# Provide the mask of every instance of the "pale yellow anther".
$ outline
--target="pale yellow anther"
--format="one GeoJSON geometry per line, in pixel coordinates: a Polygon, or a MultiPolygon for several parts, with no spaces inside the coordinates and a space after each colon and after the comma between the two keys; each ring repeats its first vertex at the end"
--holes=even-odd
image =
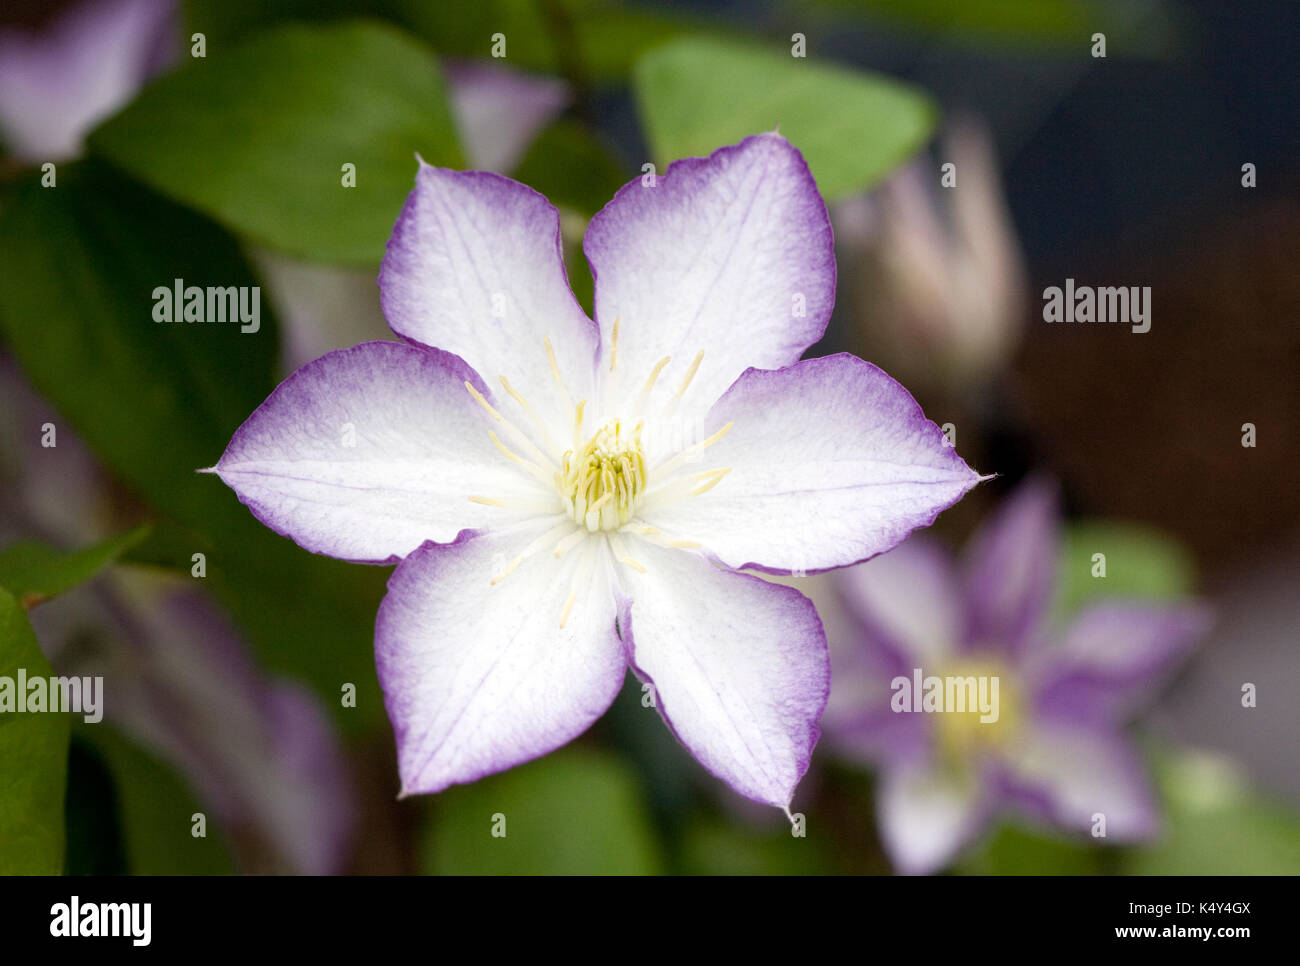
{"type": "Polygon", "coordinates": [[[642,412],[662,370],[669,364],[671,357],[665,356],[657,362],[640,392],[634,406],[634,412],[638,414],[642,412]]]}
{"type": "Polygon", "coordinates": [[[642,390],[642,394],[647,394],[651,391],[663,369],[668,365],[671,360],[671,356],[665,356],[656,363],[651,372],[642,390]]]}
{"type": "Polygon", "coordinates": [[[584,540],[588,535],[586,530],[582,529],[577,529],[558,542],[553,551],[553,556],[558,559],[563,557],[565,553],[584,540]]]}
{"type": "Polygon", "coordinates": [[[532,413],[531,407],[526,400],[510,383],[504,375],[499,375],[499,379],[503,387],[510,396],[515,399],[526,412],[532,413]]]}
{"type": "Polygon", "coordinates": [[[690,492],[692,496],[697,496],[703,494],[717,485],[725,476],[731,472],[731,468],[725,468],[705,475],[709,477],[706,481],[695,487],[690,492]]]}
{"type": "Polygon", "coordinates": [[[728,422],[718,431],[698,445],[698,449],[702,450],[715,444],[728,434],[734,425],[734,422],[728,422]]]}
{"type": "Polygon", "coordinates": [[[505,456],[514,462],[522,465],[533,466],[531,462],[525,460],[514,453],[505,446],[494,431],[489,431],[489,435],[495,445],[505,456]]]}
{"type": "Polygon", "coordinates": [[[607,423],[582,445],[564,453],[559,479],[562,494],[570,503],[574,519],[591,532],[613,530],[632,520],[640,496],[646,488],[647,472],[639,431],[626,435],[621,421],[616,419],[607,423]]]}
{"type": "Polygon", "coordinates": [[[702,361],[704,353],[701,349],[694,358],[683,380],[675,394],[675,398],[679,398],[683,396],[696,374],[702,361]]]}
{"type": "Polygon", "coordinates": [[[565,626],[573,608],[578,591],[574,590],[570,594],[564,606],[560,622],[560,629],[565,626]]]}
{"type": "Polygon", "coordinates": [[[618,353],[618,344],[620,325],[620,318],[616,318],[613,325],[611,336],[611,346],[610,371],[613,372],[616,368],[618,353]]]}
{"type": "Polygon", "coordinates": [[[471,395],[487,412],[491,416],[498,422],[503,422],[504,418],[486,399],[470,382],[466,381],[464,384],[466,388],[471,395]]]}
{"type": "Polygon", "coordinates": [[[524,558],[522,555],[512,560],[506,568],[499,574],[490,579],[490,584],[493,586],[505,579],[517,568],[524,558]]]}
{"type": "Polygon", "coordinates": [[[586,401],[585,399],[577,404],[575,408],[574,425],[574,445],[576,450],[581,440],[582,428],[583,424],[586,401]]]}
{"type": "Polygon", "coordinates": [[[544,344],[553,377],[563,397],[566,406],[572,406],[572,398],[560,372],[555,352],[549,336],[544,336],[544,344]]]}
{"type": "MultiPolygon", "coordinates": [[[[544,543],[558,559],[596,533],[607,534],[615,560],[641,573],[647,570],[617,539],[621,528],[642,535],[651,545],[682,550],[700,549],[701,543],[667,534],[638,520],[638,513],[710,491],[730,473],[730,468],[717,468],[698,473],[683,472],[685,463],[698,462],[698,455],[724,438],[734,426],[730,421],[706,439],[677,451],[653,467],[648,466],[642,436],[647,421],[657,427],[665,412],[641,419],[642,412],[672,358],[667,355],[654,364],[633,405],[618,415],[611,415],[606,407],[621,397],[612,387],[617,376],[620,320],[616,318],[610,333],[610,378],[598,390],[595,433],[585,427],[588,399],[574,404],[560,371],[557,355],[549,336],[542,338],[552,374],[566,405],[573,409],[572,446],[561,454],[548,422],[503,375],[498,377],[505,393],[520,407],[532,425],[526,434],[504,417],[470,381],[464,383],[471,396],[503,429],[488,432],[493,444],[501,454],[536,477],[551,494],[558,494],[560,508],[529,497],[495,498],[471,495],[468,500],[478,504],[543,514],[563,508],[563,527],[545,536],[491,580],[494,584],[514,571],[519,563],[544,543]]],[[[703,352],[697,352],[666,409],[670,412],[692,383],[702,364],[703,352]]],[[[576,588],[566,603],[560,626],[566,624],[578,592],[576,588]]]]}

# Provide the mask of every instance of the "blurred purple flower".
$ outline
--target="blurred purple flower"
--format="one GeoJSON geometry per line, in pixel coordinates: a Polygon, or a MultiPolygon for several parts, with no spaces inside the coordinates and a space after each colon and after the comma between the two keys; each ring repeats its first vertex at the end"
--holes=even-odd
{"type": "Polygon", "coordinates": [[[471,168],[507,173],[515,167],[534,138],[570,102],[569,86],[559,78],[527,74],[485,61],[450,61],[445,66],[450,98],[466,159],[471,168]]]}
{"type": "Polygon", "coordinates": [[[0,134],[9,152],[24,162],[58,161],[81,153],[84,136],[98,123],[126,104],[150,76],[166,68],[178,54],[173,3],[168,0],[86,0],[65,11],[38,33],[11,27],[0,29],[0,134]]]}
{"type": "Polygon", "coordinates": [[[888,554],[833,576],[851,622],[838,628],[830,624],[834,687],[823,723],[828,742],[840,755],[880,765],[878,815],[884,847],[901,872],[929,873],[946,865],[1002,810],[1105,842],[1126,842],[1150,836],[1158,830],[1158,808],[1141,760],[1121,727],[1136,705],[1196,640],[1208,621],[1201,605],[1102,600],[1083,609],[1064,631],[1053,634],[1046,621],[1055,586],[1059,541],[1055,490],[1038,480],[1019,489],[974,538],[960,569],[933,543],[916,536],[888,554]],[[907,700],[918,669],[922,677],[984,679],[993,712],[913,710],[907,700]]]}
{"type": "MultiPolygon", "coordinates": [[[[105,682],[104,718],[179,770],[205,808],[210,808],[258,870],[322,875],[344,871],[353,830],[355,805],[343,749],[317,699],[295,683],[266,677],[258,670],[238,632],[188,578],[165,578],[132,568],[117,567],[92,582],[33,610],[30,616],[43,650],[60,675],[103,675],[105,682]]],[[[0,404],[7,417],[0,427],[0,541],[35,539],[58,546],[80,547],[126,528],[140,513],[113,504],[114,486],[86,447],[6,359],[0,356],[0,404]],[[40,446],[43,423],[57,425],[57,446],[40,446]]]]}
{"type": "Polygon", "coordinates": [[[181,581],[121,570],[99,586],[97,622],[110,633],[78,638],[57,657],[61,673],[102,676],[106,681],[106,719],[177,768],[235,842],[245,845],[252,871],[315,875],[342,873],[351,843],[355,808],[344,753],[317,699],[299,683],[262,675],[247,652],[237,628],[202,594],[181,581]]]}
{"type": "Polygon", "coordinates": [[[955,186],[940,187],[941,167],[928,157],[904,167],[873,193],[841,202],[832,212],[843,262],[856,270],[846,273],[851,323],[864,341],[864,350],[909,384],[954,392],[985,379],[1007,364],[1020,339],[1025,295],[1024,269],[1015,230],[1000,188],[997,161],[989,134],[973,121],[955,123],[945,139],[941,161],[955,165],[955,186]]]}

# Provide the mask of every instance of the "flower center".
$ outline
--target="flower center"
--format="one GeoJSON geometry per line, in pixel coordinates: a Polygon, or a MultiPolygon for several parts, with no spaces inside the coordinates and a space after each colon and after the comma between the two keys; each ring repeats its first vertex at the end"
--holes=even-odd
{"type": "Polygon", "coordinates": [[[637,504],[647,485],[647,467],[641,440],[641,422],[628,434],[621,419],[609,421],[594,434],[580,451],[568,450],[563,454],[560,470],[556,472],[556,484],[574,520],[591,532],[615,530],[629,522],[634,516],[637,504]]]}
{"type": "Polygon", "coordinates": [[[956,710],[951,706],[937,716],[937,735],[942,752],[951,757],[964,758],[980,752],[1006,748],[1016,736],[1020,725],[1021,710],[1018,689],[1006,670],[997,663],[973,663],[962,661],[948,668],[945,680],[952,683],[950,690],[957,692],[956,710]]]}
{"type": "MultiPolygon", "coordinates": [[[[704,351],[697,352],[674,395],[660,406],[650,407],[651,394],[670,357],[664,357],[655,364],[640,391],[626,406],[624,417],[607,418],[593,436],[585,436],[586,399],[575,402],[561,374],[549,336],[542,339],[554,380],[565,407],[573,409],[572,448],[562,449],[554,429],[502,375],[501,386],[533,427],[530,434],[505,418],[469,380],[463,386],[497,426],[487,433],[501,454],[548,489],[542,501],[525,498],[470,494],[467,499],[477,504],[526,512],[540,518],[564,515],[490,578],[493,585],[505,580],[523,561],[548,548],[557,560],[580,546],[607,545],[618,563],[644,573],[647,568],[631,555],[620,531],[626,531],[646,542],[671,549],[696,550],[702,546],[687,535],[667,533],[637,518],[637,514],[661,505],[702,495],[720,484],[732,469],[725,466],[698,471],[686,469],[732,430],[734,423],[727,423],[704,440],[671,447],[650,466],[642,433],[647,419],[652,425],[650,439],[668,423],[699,369],[704,351]]],[[[597,557],[586,552],[573,573],[570,592],[560,615],[560,627],[564,627],[597,557]]],[[[606,398],[612,398],[618,360],[618,319],[613,325],[606,398]]]]}

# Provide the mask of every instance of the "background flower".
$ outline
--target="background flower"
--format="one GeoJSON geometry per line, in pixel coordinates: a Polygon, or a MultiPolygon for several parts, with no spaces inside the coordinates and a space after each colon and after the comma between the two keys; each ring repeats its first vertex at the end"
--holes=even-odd
{"type": "Polygon", "coordinates": [[[1158,811],[1139,756],[1120,730],[1125,720],[1203,632],[1208,618],[1202,608],[1100,600],[1084,610],[1063,630],[1051,631],[1046,620],[1056,591],[1059,544],[1055,491],[1041,480],[1017,491],[973,540],[960,569],[923,537],[912,539],[891,554],[843,572],[836,581],[857,626],[840,626],[834,646],[836,695],[825,723],[832,742],[850,755],[868,757],[882,766],[879,812],[883,842],[901,871],[933,872],[948,863],[1004,808],[1073,833],[1124,843],[1156,834],[1158,811]],[[898,679],[910,687],[918,668],[921,676],[997,679],[992,707],[920,709],[920,694],[900,712],[898,679]]]}

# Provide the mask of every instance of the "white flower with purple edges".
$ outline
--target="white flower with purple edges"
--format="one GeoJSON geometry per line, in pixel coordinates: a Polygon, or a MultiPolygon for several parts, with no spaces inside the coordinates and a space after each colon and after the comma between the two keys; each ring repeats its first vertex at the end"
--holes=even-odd
{"type": "Polygon", "coordinates": [[[654,689],[655,707],[701,764],[748,798],[786,808],[811,756],[828,691],[829,659],[822,625],[808,598],[740,570],[815,571],[851,564],[889,549],[957,500],[978,481],[903,387],[869,364],[846,354],[798,361],[825,330],[836,290],[833,238],[825,207],[800,152],[777,134],[763,134],[626,185],[590,223],[583,245],[595,279],[595,323],[580,308],[566,283],[557,210],[534,190],[499,175],[421,167],[388,245],[379,280],[384,315],[404,343],[368,343],[328,354],[292,374],[237,432],[215,470],[261,521],[309,550],[357,562],[399,563],[378,614],[375,645],[379,678],[396,735],[403,794],[438,792],[544,755],[581,734],[610,706],[630,668],[654,689]]]}
{"type": "Polygon", "coordinates": [[[888,555],[833,575],[845,619],[831,625],[835,686],[824,720],[829,744],[843,757],[880,765],[877,810],[883,846],[901,872],[921,875],[942,869],[1004,811],[1102,843],[1127,843],[1153,836],[1159,829],[1159,809],[1140,757],[1122,728],[1142,697],[1153,689],[1205,630],[1208,614],[1201,604],[1102,599],[1086,606],[1062,630],[1049,627],[1060,546],[1056,490],[1042,479],[1024,484],[976,535],[960,568],[935,543],[914,536],[888,555]],[[944,681],[941,709],[931,714],[913,690],[910,703],[897,698],[919,677],[944,681]],[[964,693],[965,711],[946,706],[949,678],[962,682],[951,693],[964,693]],[[996,698],[990,714],[969,700],[974,694],[996,698]]]}

